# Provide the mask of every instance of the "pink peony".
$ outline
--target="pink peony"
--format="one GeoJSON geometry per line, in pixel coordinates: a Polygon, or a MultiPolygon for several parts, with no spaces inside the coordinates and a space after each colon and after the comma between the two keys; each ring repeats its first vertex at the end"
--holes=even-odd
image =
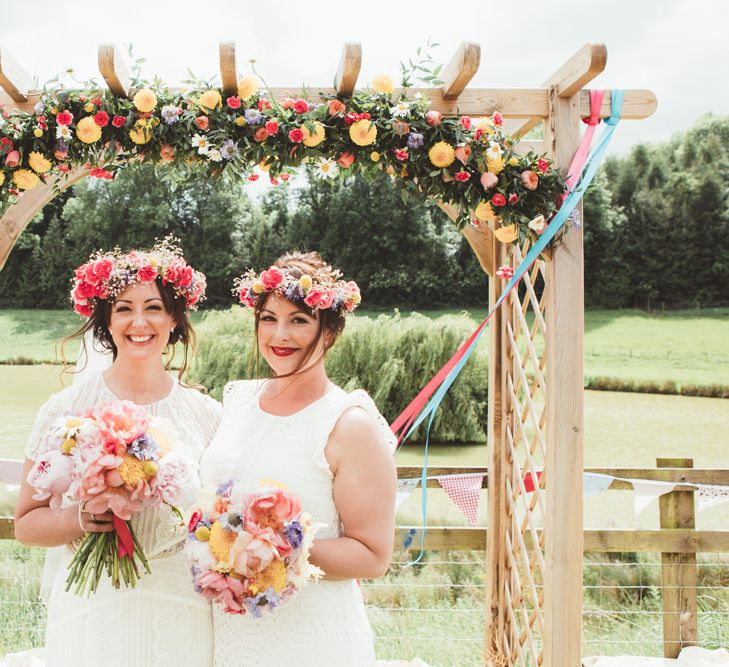
{"type": "Polygon", "coordinates": [[[126,445],[145,433],[149,424],[149,417],[146,410],[130,401],[121,401],[116,403],[109,403],[105,404],[93,413],[103,439],[107,445],[122,443],[126,445]]]}
{"type": "Polygon", "coordinates": [[[205,598],[213,602],[221,602],[225,607],[225,612],[230,613],[243,614],[243,608],[240,601],[243,597],[244,593],[244,584],[239,580],[224,574],[219,573],[215,571],[207,570],[196,575],[194,581],[195,586],[205,598]]]}
{"type": "Polygon", "coordinates": [[[523,185],[529,190],[535,190],[538,185],[538,176],[533,171],[527,170],[523,172],[519,175],[523,185]]]}
{"type": "MultiPolygon", "coordinates": [[[[285,522],[291,521],[301,513],[301,505],[298,497],[288,494],[280,488],[268,493],[256,495],[246,509],[245,518],[246,525],[251,522],[261,526],[271,526],[276,527],[285,522]]],[[[333,293],[327,289],[327,291],[333,301],[333,293]]]]}
{"type": "Polygon", "coordinates": [[[498,176],[490,172],[486,172],[481,175],[480,180],[482,186],[486,191],[494,187],[498,184],[498,176]]]}
{"type": "Polygon", "coordinates": [[[319,302],[319,308],[326,309],[331,307],[333,303],[336,294],[334,290],[329,289],[325,290],[319,302]]]}
{"type": "Polygon", "coordinates": [[[261,273],[260,280],[267,290],[275,290],[281,283],[283,281],[284,275],[282,271],[276,267],[273,266],[261,273]]]}
{"type": "Polygon", "coordinates": [[[266,529],[254,535],[246,530],[240,531],[230,550],[229,556],[230,564],[237,573],[246,577],[250,577],[266,568],[279,554],[271,539],[277,537],[271,529],[266,529]]]}
{"type": "Polygon", "coordinates": [[[67,492],[71,484],[74,465],[71,457],[63,454],[60,450],[51,450],[42,455],[35,463],[27,477],[27,481],[36,491],[33,498],[40,501],[50,498],[50,509],[55,512],[60,511],[63,494],[67,492]]]}

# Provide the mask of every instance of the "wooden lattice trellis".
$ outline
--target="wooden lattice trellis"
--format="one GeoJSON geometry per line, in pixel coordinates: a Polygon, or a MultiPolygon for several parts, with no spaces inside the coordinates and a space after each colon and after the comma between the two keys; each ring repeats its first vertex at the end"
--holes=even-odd
{"type": "MultiPolygon", "coordinates": [[[[560,245],[536,261],[519,291],[514,290],[492,320],[489,374],[489,461],[485,664],[492,665],[579,667],[581,654],[583,417],[583,259],[581,230],[571,230],[560,245]]],[[[439,90],[409,88],[408,95],[426,91],[434,108],[445,114],[480,116],[499,110],[508,121],[522,123],[515,131],[518,138],[542,123],[544,140],[519,142],[525,149],[548,153],[565,173],[580,140],[580,118],[589,115],[589,91],[582,89],[605,68],[607,53],[603,45],[585,45],[538,89],[466,89],[480,63],[479,45],[464,42],[443,71],[444,86],[439,90]]],[[[53,195],[53,179],[26,194],[0,218],[0,269],[21,232],[53,195]]],[[[528,248],[510,248],[497,241],[490,227],[466,227],[463,232],[483,267],[492,278],[501,264],[518,265],[528,248]]],[[[0,49],[0,105],[31,111],[38,97],[30,79],[4,49],[0,49]]],[[[111,44],[99,48],[99,69],[113,94],[130,95],[130,75],[119,50],[111,44]]],[[[324,95],[348,96],[354,91],[361,64],[361,46],[347,43],[332,88],[319,88],[324,95]]],[[[655,96],[645,89],[625,92],[621,118],[638,119],[651,115],[657,106],[655,96]]],[[[226,92],[235,91],[238,71],[232,42],[220,44],[221,88],[226,92]]],[[[490,281],[490,304],[498,300],[504,282],[495,278],[490,281]]],[[[87,175],[84,169],[75,171],[57,187],[64,188],[87,175]]],[[[275,97],[296,95],[296,87],[272,89],[275,97]]],[[[610,98],[606,96],[599,114],[603,119],[611,114],[610,98]]],[[[445,205],[443,209],[455,219],[457,212],[445,205]]]]}

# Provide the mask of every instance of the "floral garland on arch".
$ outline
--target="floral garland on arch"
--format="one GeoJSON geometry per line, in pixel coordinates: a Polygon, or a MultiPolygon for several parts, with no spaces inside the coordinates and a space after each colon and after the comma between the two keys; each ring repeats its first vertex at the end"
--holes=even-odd
{"type": "Polygon", "coordinates": [[[541,234],[559,204],[565,182],[547,159],[532,152],[522,155],[515,152],[515,141],[505,133],[500,112],[487,117],[446,117],[432,108],[426,95],[407,96],[408,79],[404,75],[402,92],[396,93],[390,77],[376,76],[369,89],[357,90],[350,99],[298,97],[274,99],[255,76],[240,79],[236,95],[226,96],[210,85],[180,91],[142,82],[130,98],[116,98],[108,91],[90,86],[84,90],[45,89],[32,113],[4,109],[0,123],[0,212],[47,178],[85,165],[92,177],[112,179],[116,171],[130,162],[154,163],[161,167],[200,168],[211,177],[225,173],[255,181],[265,171],[273,184],[284,183],[301,163],[312,165],[316,175],[325,179],[361,172],[387,171],[407,198],[409,192],[457,206],[462,213],[456,224],[492,224],[501,242],[521,242],[541,234]]]}

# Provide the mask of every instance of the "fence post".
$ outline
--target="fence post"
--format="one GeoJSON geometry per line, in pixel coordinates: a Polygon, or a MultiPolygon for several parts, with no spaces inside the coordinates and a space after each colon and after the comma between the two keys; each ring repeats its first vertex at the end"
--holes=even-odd
{"type": "MultiPolygon", "coordinates": [[[[664,658],[676,658],[683,647],[697,644],[698,639],[697,624],[697,558],[695,553],[662,553],[663,631],[664,658]]],[[[694,491],[674,491],[659,498],[660,518],[660,529],[695,528],[694,491]]],[[[693,468],[693,459],[679,459],[656,458],[657,468],[693,468]]]]}

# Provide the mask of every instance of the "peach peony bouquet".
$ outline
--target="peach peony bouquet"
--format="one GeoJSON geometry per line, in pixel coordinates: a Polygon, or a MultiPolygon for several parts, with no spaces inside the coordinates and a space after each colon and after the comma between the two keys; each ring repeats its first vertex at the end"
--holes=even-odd
{"type": "Polygon", "coordinates": [[[131,517],[147,508],[168,505],[182,522],[182,515],[177,506],[188,504],[198,489],[195,472],[185,458],[177,454],[173,446],[176,439],[174,426],[167,420],[149,415],[145,409],[129,401],[117,401],[91,410],[82,416],[66,416],[59,418],[45,438],[43,450],[28,475],[27,482],[35,489],[34,500],[49,500],[51,510],[59,511],[65,499],[80,503],[82,511],[95,515],[112,511],[114,528],[112,532],[88,533],[83,537],[69,565],[66,590],[75,585],[75,593],[95,592],[105,570],[116,589],[123,583],[133,587],[139,579],[141,568],[151,573],[148,560],[131,524],[131,517]]]}
{"type": "Polygon", "coordinates": [[[317,579],[324,573],[308,562],[309,552],[316,532],[323,524],[313,524],[310,516],[303,512],[298,497],[289,493],[273,482],[261,482],[259,490],[253,492],[242,484],[231,480],[222,485],[202,503],[203,507],[193,512],[188,525],[188,539],[186,550],[196,592],[216,603],[223,605],[225,612],[233,614],[249,614],[257,618],[273,611],[291,597],[311,579],[317,579]]]}

